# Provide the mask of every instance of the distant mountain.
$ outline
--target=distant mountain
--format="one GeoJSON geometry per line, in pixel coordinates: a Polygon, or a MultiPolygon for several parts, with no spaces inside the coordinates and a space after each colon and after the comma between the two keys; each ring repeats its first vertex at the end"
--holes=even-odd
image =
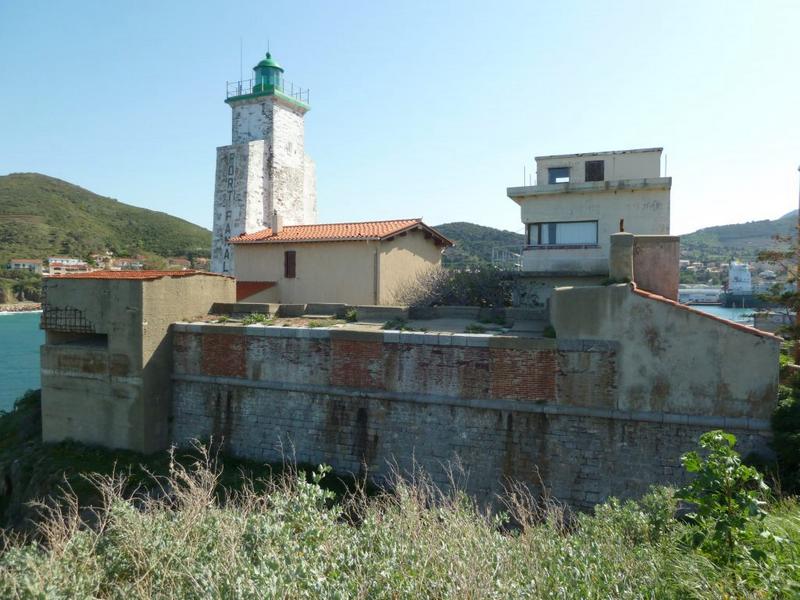
{"type": "Polygon", "coordinates": [[[110,250],[119,256],[129,256],[141,253],[162,256],[184,256],[190,253],[200,256],[208,256],[210,251],[211,231],[164,213],[131,206],[110,198],[104,197],[64,181],[36,173],[16,173],[0,177],[0,266],[10,258],[45,258],[49,255],[65,255],[84,257],[93,252],[110,250]]]}
{"type": "Polygon", "coordinates": [[[705,228],[681,237],[681,251],[685,256],[727,259],[731,258],[752,259],[762,250],[774,249],[780,246],[786,246],[787,242],[777,241],[776,237],[786,238],[796,236],[798,212],[795,210],[775,220],[752,221],[747,223],[724,225],[705,228]]]}
{"type": "Polygon", "coordinates": [[[523,234],[488,227],[466,222],[454,222],[435,226],[437,230],[457,244],[453,247],[447,249],[444,254],[443,263],[444,267],[461,267],[488,263],[492,262],[493,248],[514,250],[518,251],[523,246],[525,238],[523,234]]]}

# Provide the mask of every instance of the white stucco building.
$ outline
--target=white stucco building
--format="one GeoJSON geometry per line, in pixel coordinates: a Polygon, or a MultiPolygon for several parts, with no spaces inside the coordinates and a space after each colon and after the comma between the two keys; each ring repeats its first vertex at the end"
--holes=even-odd
{"type": "Polygon", "coordinates": [[[228,240],[233,237],[258,231],[272,226],[273,215],[277,213],[286,225],[312,224],[317,222],[315,166],[304,150],[304,116],[309,109],[307,92],[284,83],[282,67],[267,53],[266,57],[254,67],[254,79],[229,84],[225,102],[232,108],[232,144],[217,148],[211,271],[231,275],[235,272],[233,252],[228,240]]]}
{"type": "Polygon", "coordinates": [[[669,235],[671,178],[661,176],[661,148],[641,149],[537,157],[537,185],[508,188],[507,195],[520,206],[522,222],[526,225],[526,243],[522,256],[522,271],[534,275],[553,276],[603,276],[608,274],[609,235],[623,230],[638,235],[669,235]]]}

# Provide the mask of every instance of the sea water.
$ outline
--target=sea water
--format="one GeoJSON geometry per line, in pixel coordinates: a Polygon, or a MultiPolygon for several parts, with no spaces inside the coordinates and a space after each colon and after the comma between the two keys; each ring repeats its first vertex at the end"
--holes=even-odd
{"type": "Polygon", "coordinates": [[[0,313],[0,411],[8,410],[13,407],[13,402],[29,389],[38,389],[40,385],[40,347],[44,339],[44,334],[39,328],[40,312],[8,313],[0,313]]]}

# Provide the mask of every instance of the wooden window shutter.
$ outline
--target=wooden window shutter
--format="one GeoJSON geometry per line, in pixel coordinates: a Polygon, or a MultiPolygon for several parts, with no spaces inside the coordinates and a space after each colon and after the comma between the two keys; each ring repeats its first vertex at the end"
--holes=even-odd
{"type": "Polygon", "coordinates": [[[284,278],[296,278],[296,251],[285,251],[284,256],[284,278]]]}

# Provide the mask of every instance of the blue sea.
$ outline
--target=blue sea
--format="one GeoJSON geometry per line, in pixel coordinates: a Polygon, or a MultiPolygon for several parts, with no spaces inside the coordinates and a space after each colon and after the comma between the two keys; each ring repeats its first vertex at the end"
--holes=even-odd
{"type": "MultiPolygon", "coordinates": [[[[17,398],[28,389],[37,389],[40,385],[39,364],[40,360],[39,349],[44,339],[44,333],[39,329],[40,313],[0,313],[0,411],[10,409],[17,398]]],[[[696,309],[741,323],[753,325],[752,309],[725,308],[718,306],[695,306],[696,309]]]]}
{"type": "Polygon", "coordinates": [[[40,376],[39,372],[40,358],[39,349],[44,339],[44,333],[39,328],[40,312],[29,312],[27,313],[0,313],[0,411],[9,410],[13,405],[14,401],[28,389],[38,389],[40,385],[40,376]]]}

